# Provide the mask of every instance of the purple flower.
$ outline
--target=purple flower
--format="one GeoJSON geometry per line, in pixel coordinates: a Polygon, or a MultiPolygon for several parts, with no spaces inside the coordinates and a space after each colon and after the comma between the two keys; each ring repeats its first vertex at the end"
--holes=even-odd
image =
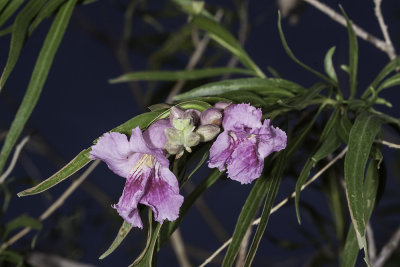
{"type": "MultiPolygon", "coordinates": [[[[137,207],[139,203],[149,206],[153,211],[155,220],[162,223],[164,219],[172,221],[178,218],[179,209],[183,202],[183,198],[179,193],[179,186],[176,177],[169,169],[169,162],[160,147],[165,140],[162,140],[162,135],[158,133],[162,127],[169,125],[165,121],[161,121],[152,128],[149,128],[143,135],[139,127],[132,130],[132,134],[129,140],[124,134],[113,132],[104,134],[92,148],[90,155],[91,159],[98,159],[103,160],[114,173],[127,179],[125,185],[122,196],[120,198],[118,204],[113,206],[124,220],[136,227],[142,228],[143,226],[137,207]],[[149,138],[154,138],[154,140],[149,140],[149,138]]],[[[161,132],[163,135],[163,128],[161,132]]]]}
{"type": "Polygon", "coordinates": [[[210,150],[210,158],[208,166],[212,169],[216,167],[221,171],[227,170],[228,177],[244,184],[250,183],[261,175],[264,165],[264,158],[273,152],[283,150],[286,146],[286,133],[278,128],[270,127],[270,120],[267,119],[261,124],[262,111],[248,104],[233,104],[225,109],[222,125],[224,130],[217,138],[210,150]]]}

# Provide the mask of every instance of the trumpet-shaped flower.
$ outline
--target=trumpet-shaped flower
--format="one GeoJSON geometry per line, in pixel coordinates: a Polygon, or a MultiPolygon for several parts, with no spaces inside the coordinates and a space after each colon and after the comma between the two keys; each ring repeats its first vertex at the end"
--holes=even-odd
{"type": "Polygon", "coordinates": [[[169,169],[169,162],[163,153],[161,148],[165,142],[162,135],[157,134],[161,128],[168,127],[168,124],[163,121],[144,133],[143,136],[139,127],[132,130],[132,134],[129,140],[124,134],[113,132],[104,134],[91,149],[90,156],[93,159],[99,159],[105,162],[112,171],[118,175],[126,178],[126,182],[122,195],[117,204],[113,206],[124,220],[136,227],[142,228],[143,226],[141,219],[138,213],[138,203],[149,206],[153,211],[155,220],[162,223],[164,219],[172,221],[178,218],[179,209],[183,202],[183,198],[179,193],[179,186],[176,177],[169,169]],[[148,140],[152,138],[160,137],[156,140],[148,140]]]}
{"type": "Polygon", "coordinates": [[[225,109],[222,125],[224,130],[217,138],[210,150],[210,158],[208,166],[212,169],[216,167],[221,171],[227,170],[228,177],[244,184],[250,183],[261,175],[264,165],[264,158],[273,152],[283,150],[286,146],[286,136],[285,132],[270,125],[270,120],[267,119],[261,124],[262,111],[248,104],[232,104],[225,109]]]}

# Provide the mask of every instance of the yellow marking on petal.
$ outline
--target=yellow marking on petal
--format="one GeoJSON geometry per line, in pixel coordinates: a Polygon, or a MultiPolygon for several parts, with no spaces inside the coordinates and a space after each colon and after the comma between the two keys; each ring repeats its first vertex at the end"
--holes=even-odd
{"type": "Polygon", "coordinates": [[[148,154],[144,154],[130,171],[130,173],[134,173],[137,170],[141,170],[144,168],[142,167],[148,166],[150,168],[154,167],[153,166],[153,156],[148,154]]]}

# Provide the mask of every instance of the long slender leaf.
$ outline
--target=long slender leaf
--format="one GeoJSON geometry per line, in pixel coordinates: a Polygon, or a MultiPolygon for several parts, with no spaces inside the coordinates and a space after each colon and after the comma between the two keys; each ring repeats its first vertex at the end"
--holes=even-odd
{"type": "Polygon", "coordinates": [[[364,187],[363,185],[365,168],[372,144],[376,135],[380,129],[380,121],[373,115],[366,113],[362,113],[357,117],[353,126],[350,132],[348,146],[348,151],[346,155],[344,167],[346,186],[346,194],[351,218],[356,231],[359,248],[361,249],[366,246],[365,239],[365,230],[366,226],[364,205],[365,197],[364,187]]]}
{"type": "Polygon", "coordinates": [[[336,86],[338,86],[338,81],[336,73],[334,67],[332,59],[333,55],[335,51],[335,47],[331,47],[326,54],[324,61],[324,66],[326,74],[336,83],[336,86]]]}
{"type": "Polygon", "coordinates": [[[291,59],[296,63],[302,67],[315,75],[325,81],[333,85],[335,85],[335,82],[330,79],[330,78],[315,70],[303,63],[299,60],[296,57],[292,52],[288,45],[282,29],[281,22],[281,16],[279,11],[278,16],[278,28],[281,41],[286,52],[291,59]]]}
{"type": "Polygon", "coordinates": [[[260,178],[257,179],[244,205],[240,214],[232,237],[232,241],[225,255],[223,262],[221,266],[224,267],[228,267],[232,266],[237,254],[243,239],[247,230],[251,224],[253,219],[270,187],[270,179],[263,173],[260,178]]]}
{"type": "Polygon", "coordinates": [[[12,220],[5,225],[5,229],[3,234],[3,238],[6,238],[10,232],[16,229],[23,227],[28,227],[35,230],[41,230],[42,226],[42,223],[38,220],[37,219],[24,214],[23,214],[12,220]]]}
{"type": "MultiPolygon", "coordinates": [[[[2,173],[4,166],[13,146],[14,146],[34,108],[38,100],[54,58],[56,52],[66,29],[74,7],[76,3],[76,0],[72,0],[65,3],[58,13],[47,35],[33,71],[26,93],[14,119],[8,133],[0,154],[0,173],[2,173]]],[[[35,2],[37,2],[32,0],[29,4],[35,2]]]]}
{"type": "Polygon", "coordinates": [[[269,180],[269,184],[266,198],[259,225],[258,226],[254,237],[248,253],[246,258],[244,266],[247,267],[251,266],[252,263],[259,246],[261,240],[265,231],[269,218],[272,206],[276,197],[282,177],[286,162],[286,155],[285,151],[280,153],[278,157],[277,162],[268,179],[269,180]]]}
{"type": "Polygon", "coordinates": [[[233,79],[224,81],[220,81],[206,84],[179,95],[175,96],[174,100],[182,100],[189,99],[197,97],[210,96],[215,96],[220,95],[224,93],[230,92],[241,91],[245,90],[254,92],[261,95],[268,95],[272,93],[279,95],[290,96],[294,93],[306,92],[306,89],[299,85],[295,83],[286,80],[275,78],[266,79],[260,78],[242,78],[240,79],[233,79]]]}
{"type": "Polygon", "coordinates": [[[132,228],[132,227],[133,226],[125,221],[123,221],[123,223],[120,228],[116,237],[113,242],[110,246],[99,258],[99,259],[103,259],[105,258],[113,252],[122,242],[128,234],[132,228]]]}
{"type": "Polygon", "coordinates": [[[356,35],[353,28],[352,24],[349,19],[343,8],[340,6],[342,12],[346,20],[348,32],[349,42],[349,65],[350,87],[350,98],[351,98],[355,97],[357,88],[357,82],[358,60],[358,44],[356,35]]]}
{"type": "Polygon", "coordinates": [[[48,1],[39,12],[31,24],[29,28],[28,35],[30,36],[40,23],[46,18],[50,17],[63,3],[67,1],[68,0],[51,0],[53,1],[48,1]]]}
{"type": "MultiPolygon", "coordinates": [[[[396,57],[396,58],[389,62],[380,72],[368,87],[369,88],[377,88],[378,85],[383,79],[397,68],[400,66],[400,57],[396,57]]],[[[363,95],[363,98],[368,92],[368,90],[366,90],[363,95]]]]}
{"type": "Polygon", "coordinates": [[[162,224],[158,223],[157,224],[157,225],[152,233],[151,240],[146,252],[143,257],[139,262],[135,262],[128,267],[132,267],[135,266],[142,267],[152,267],[154,262],[153,255],[155,251],[155,247],[157,239],[159,235],[162,224]]]}
{"type": "Polygon", "coordinates": [[[239,42],[235,39],[231,33],[214,20],[201,15],[193,16],[192,22],[193,24],[209,33],[211,38],[228,50],[237,57],[240,62],[249,69],[254,71],[259,78],[265,78],[266,76],[251,59],[242,47],[239,42]]]}
{"type": "Polygon", "coordinates": [[[400,74],[396,74],[383,81],[382,83],[377,90],[377,92],[380,92],[381,90],[396,86],[400,85],[400,74]]]}
{"type": "Polygon", "coordinates": [[[8,2],[8,0],[3,0],[1,1],[0,2],[0,12],[1,10],[0,17],[0,27],[10,18],[19,7],[23,4],[24,0],[13,0],[7,5],[3,11],[1,11],[3,8],[8,2]]]}
{"type": "Polygon", "coordinates": [[[0,92],[3,87],[5,83],[12,71],[18,59],[24,43],[26,31],[28,27],[30,22],[38,12],[46,0],[32,0],[20,11],[16,17],[13,27],[9,53],[6,65],[0,78],[0,92]]]}
{"type": "Polygon", "coordinates": [[[192,70],[172,71],[147,71],[128,73],[116,78],[110,80],[110,83],[116,83],[134,81],[142,80],[151,81],[167,81],[188,80],[192,80],[201,79],[205,78],[218,76],[226,74],[236,74],[253,75],[254,73],[253,71],[244,69],[236,68],[220,67],[222,68],[213,68],[192,70]]]}

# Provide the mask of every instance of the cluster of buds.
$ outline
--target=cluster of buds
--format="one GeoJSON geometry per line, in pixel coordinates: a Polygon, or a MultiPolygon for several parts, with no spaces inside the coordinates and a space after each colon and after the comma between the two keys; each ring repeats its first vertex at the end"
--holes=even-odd
{"type": "Polygon", "coordinates": [[[184,110],[176,106],[171,108],[170,113],[169,122],[171,127],[164,130],[166,141],[164,148],[170,155],[176,155],[176,158],[180,158],[186,149],[189,153],[193,150],[190,148],[197,145],[201,142],[207,142],[212,140],[220,133],[221,129],[220,129],[222,121],[222,111],[220,107],[216,107],[210,108],[202,112],[192,109],[184,110]]]}

